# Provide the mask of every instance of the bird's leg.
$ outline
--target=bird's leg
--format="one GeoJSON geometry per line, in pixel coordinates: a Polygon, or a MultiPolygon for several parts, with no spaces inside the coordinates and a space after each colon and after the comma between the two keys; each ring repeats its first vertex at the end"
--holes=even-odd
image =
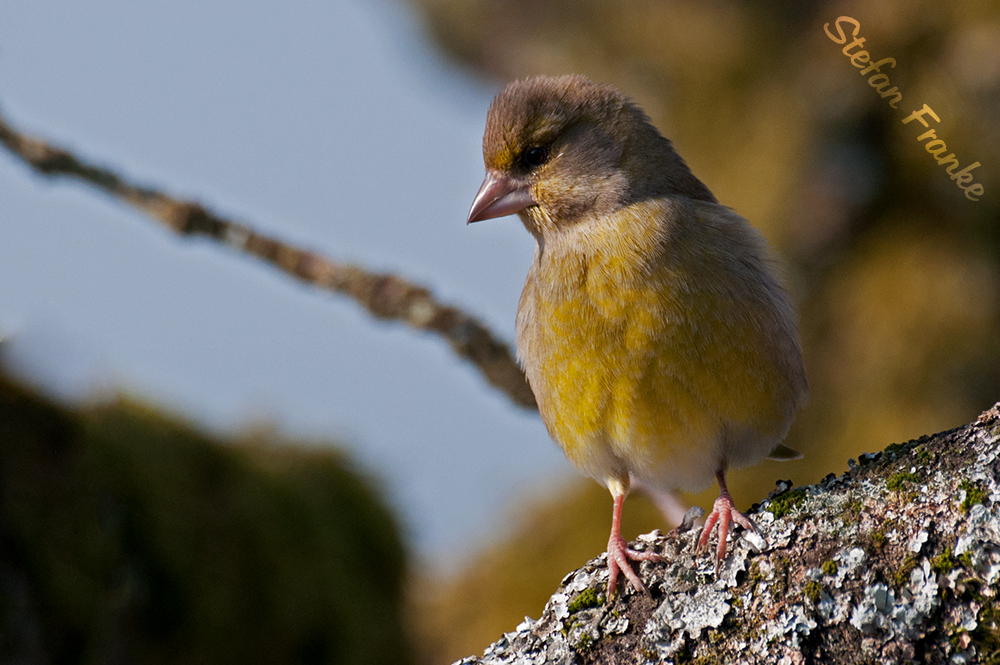
{"type": "Polygon", "coordinates": [[[662,562],[666,561],[663,557],[652,552],[642,552],[630,549],[627,543],[621,534],[621,515],[627,490],[616,492],[612,489],[614,505],[612,526],[607,549],[607,562],[609,574],[608,599],[615,593],[619,569],[623,573],[635,590],[643,593],[649,597],[650,593],[631,566],[630,561],[642,561],[649,560],[662,562]]]}
{"type": "Polygon", "coordinates": [[[719,540],[716,559],[716,574],[725,558],[727,550],[727,539],[731,522],[735,522],[760,536],[758,529],[747,517],[737,510],[727,488],[725,480],[725,471],[720,468],[716,474],[721,493],[714,503],[713,509],[707,518],[696,547],[696,554],[708,543],[713,527],[718,523],[718,536],[719,540]]]}

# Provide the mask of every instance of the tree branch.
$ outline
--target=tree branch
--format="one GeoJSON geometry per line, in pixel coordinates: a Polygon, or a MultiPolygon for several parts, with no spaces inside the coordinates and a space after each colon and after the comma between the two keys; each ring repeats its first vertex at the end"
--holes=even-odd
{"type": "Polygon", "coordinates": [[[640,535],[635,548],[663,553],[670,563],[643,562],[639,573],[652,592],[651,599],[628,588],[608,602],[604,595],[608,579],[605,554],[566,576],[537,621],[529,619],[488,648],[483,656],[464,659],[459,665],[559,664],[732,663],[758,664],[951,663],[996,662],[1000,648],[1000,402],[968,426],[886,448],[882,453],[863,456],[838,478],[831,474],[817,485],[793,489],[786,481],[750,514],[770,544],[763,552],[755,551],[743,530],[735,536],[731,554],[716,576],[710,555],[692,556],[697,532],[640,535]]]}
{"type": "Polygon", "coordinates": [[[509,347],[474,317],[456,307],[440,303],[429,289],[390,273],[375,273],[355,264],[338,262],[259,233],[247,225],[219,216],[196,202],[180,200],[154,189],[134,184],[110,169],[89,163],[66,150],[20,132],[0,114],[0,142],[35,172],[50,178],[72,178],[101,190],[139,210],[181,236],[203,236],[269,263],[288,275],[313,286],[350,297],[376,318],[403,322],[415,328],[434,332],[445,338],[458,355],[474,364],[488,382],[508,396],[518,406],[536,409],[534,396],[509,347]]]}

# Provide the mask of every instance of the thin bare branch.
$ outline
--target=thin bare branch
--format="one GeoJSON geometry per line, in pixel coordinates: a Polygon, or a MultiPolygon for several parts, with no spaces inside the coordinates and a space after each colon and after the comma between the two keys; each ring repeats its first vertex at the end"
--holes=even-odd
{"type": "Polygon", "coordinates": [[[182,236],[204,236],[262,260],[301,281],[351,298],[376,318],[400,321],[420,330],[432,331],[444,337],[458,355],[472,362],[490,384],[504,392],[516,405],[536,409],[534,396],[509,347],[474,317],[453,306],[440,303],[429,289],[389,273],[375,273],[355,264],[338,262],[259,233],[248,226],[219,216],[196,202],[180,200],[152,188],[137,186],[110,169],[89,163],[66,150],[25,134],[14,128],[0,114],[0,142],[34,171],[50,178],[73,178],[97,188],[134,207],[182,236]]]}

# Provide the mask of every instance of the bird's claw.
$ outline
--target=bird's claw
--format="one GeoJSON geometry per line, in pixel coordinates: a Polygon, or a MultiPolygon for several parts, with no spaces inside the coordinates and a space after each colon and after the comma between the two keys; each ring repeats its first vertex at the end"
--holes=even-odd
{"type": "Polygon", "coordinates": [[[733,501],[727,492],[723,492],[716,500],[699,537],[695,552],[697,555],[709,540],[713,529],[718,523],[718,544],[716,554],[715,571],[718,576],[722,562],[725,558],[727,551],[727,540],[731,523],[733,522],[756,534],[763,540],[766,547],[766,541],[754,523],[746,516],[736,509],[733,501]]]}
{"type": "Polygon", "coordinates": [[[609,574],[608,599],[615,593],[619,570],[621,571],[635,590],[642,593],[648,597],[652,596],[630,564],[631,561],[647,561],[666,562],[665,558],[653,552],[632,550],[620,534],[613,534],[608,543],[607,562],[609,574]]]}

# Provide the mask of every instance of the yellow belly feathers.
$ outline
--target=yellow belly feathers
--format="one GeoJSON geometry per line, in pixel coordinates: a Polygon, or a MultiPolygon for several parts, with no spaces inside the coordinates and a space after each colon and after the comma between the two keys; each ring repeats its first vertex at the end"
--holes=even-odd
{"type": "Polygon", "coordinates": [[[752,463],[766,456],[786,431],[793,414],[798,389],[779,359],[789,340],[790,311],[770,277],[739,258],[747,242],[761,244],[758,235],[733,213],[718,205],[660,200],[637,203],[620,211],[616,224],[566,230],[581,235],[584,243],[552,243],[538,250],[518,311],[518,350],[530,381],[540,399],[539,408],[550,433],[577,467],[599,480],[627,481],[629,473],[661,486],[694,489],[707,484],[720,465],[752,463]],[[677,204],[689,207],[686,223],[667,225],[660,220],[678,217],[677,204]],[[740,252],[725,252],[738,244],[740,252]]]}

